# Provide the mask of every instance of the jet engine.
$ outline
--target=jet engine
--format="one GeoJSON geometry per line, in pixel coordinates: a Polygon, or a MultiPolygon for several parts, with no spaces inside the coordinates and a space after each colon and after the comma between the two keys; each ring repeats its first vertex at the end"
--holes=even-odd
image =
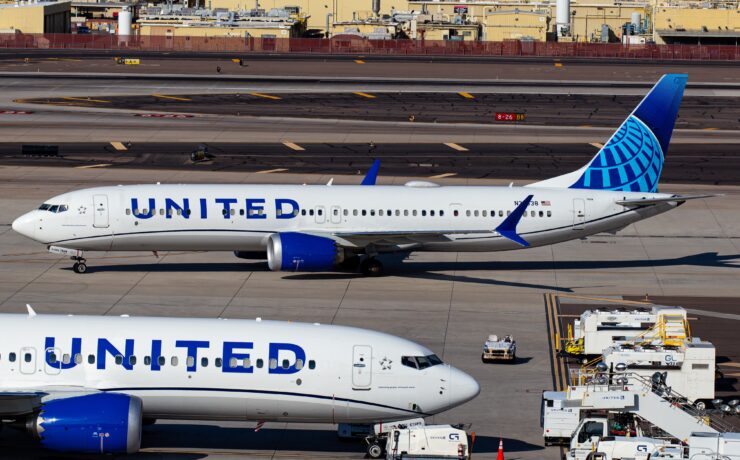
{"type": "Polygon", "coordinates": [[[274,271],[319,271],[332,269],[343,262],[345,258],[345,251],[337,245],[335,241],[328,238],[293,232],[271,234],[268,239],[267,246],[267,258],[269,268],[274,271]]]}
{"type": "Polygon", "coordinates": [[[55,451],[81,453],[135,453],[140,449],[142,430],[142,403],[139,398],[117,393],[97,393],[87,395],[48,400],[42,405],[40,413],[28,421],[28,428],[44,447],[55,451]]]}

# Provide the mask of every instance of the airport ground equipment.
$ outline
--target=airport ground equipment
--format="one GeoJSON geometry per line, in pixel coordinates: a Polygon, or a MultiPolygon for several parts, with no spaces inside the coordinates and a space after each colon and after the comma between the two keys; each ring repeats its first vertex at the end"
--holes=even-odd
{"type": "Polygon", "coordinates": [[[569,460],[581,460],[598,458],[589,455],[595,452],[603,453],[603,458],[648,458],[637,456],[642,452],[650,453],[659,447],[671,444],[653,442],[643,435],[642,422],[646,422],[651,432],[659,432],[666,437],[685,442],[696,433],[722,433],[732,430],[728,424],[701,409],[686,403],[686,398],[673,392],[663,382],[624,372],[602,372],[591,376],[584,385],[571,386],[564,392],[564,404],[579,409],[581,420],[573,432],[568,456],[569,460]],[[635,421],[631,422],[620,417],[632,415],[635,421]],[[630,456],[624,452],[634,449],[630,456]]]}
{"type": "MultiPolygon", "coordinates": [[[[609,370],[620,369],[645,378],[650,378],[657,372],[662,372],[666,384],[676,393],[683,395],[691,402],[696,402],[700,400],[712,400],[715,396],[715,348],[711,343],[694,338],[682,342],[680,346],[671,346],[646,344],[636,345],[625,343],[615,345],[604,350],[602,361],[609,370]]],[[[632,383],[628,378],[628,383],[632,383]]]]}
{"type": "Polygon", "coordinates": [[[388,434],[395,429],[404,429],[424,427],[425,423],[424,418],[416,418],[412,419],[404,420],[394,422],[384,423],[378,423],[371,426],[371,433],[364,438],[367,445],[367,453],[370,458],[380,458],[386,456],[386,447],[388,434]]]}
{"type": "Polygon", "coordinates": [[[469,458],[468,441],[466,431],[449,425],[433,425],[421,427],[395,428],[389,432],[386,441],[386,460],[417,459],[454,459],[463,460],[469,458]]]}
{"type": "Polygon", "coordinates": [[[483,363],[487,363],[500,360],[503,361],[514,362],[516,359],[516,342],[512,335],[507,335],[502,338],[496,335],[490,335],[483,346],[483,351],[481,358],[483,363]]]}
{"type": "Polygon", "coordinates": [[[584,311],[569,327],[569,335],[562,350],[569,355],[583,358],[601,355],[604,349],[619,342],[632,341],[644,342],[659,339],[666,345],[674,345],[691,336],[687,320],[686,310],[680,307],[662,306],[653,306],[649,309],[613,309],[607,310],[597,309],[584,311]]]}
{"type": "Polygon", "coordinates": [[[547,446],[555,444],[568,444],[575,429],[579,424],[581,412],[577,405],[569,405],[565,392],[549,391],[544,391],[542,398],[541,425],[543,429],[543,434],[545,445],[547,446]]]}

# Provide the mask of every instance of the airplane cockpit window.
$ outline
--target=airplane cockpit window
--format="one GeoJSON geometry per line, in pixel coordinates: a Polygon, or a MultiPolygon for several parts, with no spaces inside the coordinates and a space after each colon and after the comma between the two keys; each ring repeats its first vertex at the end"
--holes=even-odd
{"type": "Polygon", "coordinates": [[[405,366],[420,370],[441,364],[444,362],[434,354],[426,356],[419,356],[415,357],[409,356],[403,356],[401,359],[401,364],[405,366]]]}
{"type": "Polygon", "coordinates": [[[44,211],[48,211],[54,213],[59,213],[64,212],[68,210],[68,205],[53,205],[48,203],[44,203],[37,209],[44,211]]]}

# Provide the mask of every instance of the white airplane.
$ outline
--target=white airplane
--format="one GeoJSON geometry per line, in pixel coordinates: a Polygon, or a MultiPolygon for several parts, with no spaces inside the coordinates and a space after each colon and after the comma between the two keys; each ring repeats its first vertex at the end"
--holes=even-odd
{"type": "Polygon", "coordinates": [[[707,197],[657,193],[657,186],[688,75],[668,74],[663,76],[590,162],[577,171],[522,187],[442,186],[426,182],[412,181],[403,186],[376,186],[377,162],[361,186],[253,185],[227,184],[199,185],[140,185],[91,188],[58,195],[13,222],[13,230],[44,244],[54,253],[71,255],[76,273],[87,271],[84,251],[233,251],[240,258],[266,258],[271,270],[304,271],[357,267],[367,274],[381,274],[382,264],[376,257],[380,253],[424,251],[502,251],[553,244],[603,232],[615,232],[639,220],[667,211],[690,199],[707,197]]]}
{"type": "Polygon", "coordinates": [[[254,320],[69,316],[36,314],[29,305],[28,315],[0,314],[0,418],[33,433],[47,449],[69,452],[132,453],[140,448],[142,423],[155,419],[307,422],[314,423],[372,423],[421,417],[441,412],[473,399],[481,388],[471,376],[441,361],[431,350],[408,340],[378,332],[341,326],[254,320]]]}

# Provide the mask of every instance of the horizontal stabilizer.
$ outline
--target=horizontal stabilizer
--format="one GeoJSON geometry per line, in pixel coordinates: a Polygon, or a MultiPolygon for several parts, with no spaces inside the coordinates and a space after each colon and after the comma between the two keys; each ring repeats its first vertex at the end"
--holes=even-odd
{"type": "Polygon", "coordinates": [[[502,236],[511,240],[525,247],[529,247],[529,243],[520,236],[517,232],[517,226],[533,197],[533,195],[529,195],[519,204],[495,230],[502,236]]]}
{"type": "Polygon", "coordinates": [[[651,205],[672,202],[684,202],[689,200],[709,198],[723,196],[719,194],[707,194],[705,195],[674,195],[670,197],[656,198],[633,199],[621,200],[617,200],[616,203],[625,206],[636,206],[651,205]]]}

